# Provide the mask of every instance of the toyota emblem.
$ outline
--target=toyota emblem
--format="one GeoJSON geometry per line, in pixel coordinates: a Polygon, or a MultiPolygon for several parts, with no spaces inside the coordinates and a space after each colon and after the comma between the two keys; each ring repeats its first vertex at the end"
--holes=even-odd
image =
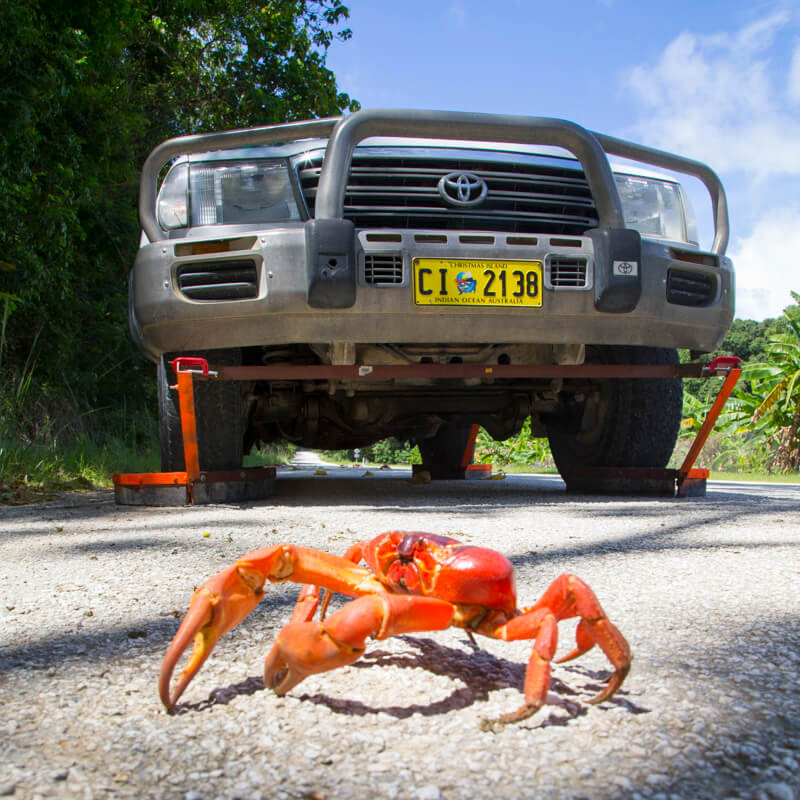
{"type": "Polygon", "coordinates": [[[475,206],[483,201],[487,194],[488,190],[486,182],[478,176],[472,173],[460,172],[454,172],[446,175],[440,179],[437,189],[444,200],[453,205],[463,207],[475,206]]]}

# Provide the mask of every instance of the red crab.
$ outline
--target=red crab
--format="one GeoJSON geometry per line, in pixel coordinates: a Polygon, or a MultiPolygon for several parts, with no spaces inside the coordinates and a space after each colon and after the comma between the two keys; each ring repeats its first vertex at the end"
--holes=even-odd
{"type": "Polygon", "coordinates": [[[561,662],[576,658],[598,643],[615,669],[607,685],[591,702],[598,703],[610,698],[621,686],[630,668],[631,654],[625,638],[608,619],[592,590],[580,578],[565,574],[557,578],[533,606],[517,609],[512,564],[495,550],[462,544],[451,538],[427,533],[392,531],[352,546],[343,558],[287,543],[252,551],[210,579],[194,592],[189,610],[166,653],[160,674],[159,693],[169,712],[211,652],[219,638],[243,620],[264,596],[264,582],[293,581],[304,584],[290,621],[280,631],[264,665],[264,684],[282,696],[309,675],[352,664],[364,653],[366,638],[384,639],[394,635],[459,627],[469,632],[507,641],[534,639],[524,683],[525,705],[497,720],[500,724],[528,718],[544,704],[550,682],[550,663],[556,653],[558,621],[580,616],[576,632],[577,645],[561,662]],[[325,619],[325,613],[332,591],[356,598],[325,619]],[[194,648],[172,691],[170,685],[175,666],[193,640],[194,648]],[[319,586],[325,589],[318,621],[313,621],[319,602],[319,586]],[[369,568],[358,565],[363,560],[369,568]]]}

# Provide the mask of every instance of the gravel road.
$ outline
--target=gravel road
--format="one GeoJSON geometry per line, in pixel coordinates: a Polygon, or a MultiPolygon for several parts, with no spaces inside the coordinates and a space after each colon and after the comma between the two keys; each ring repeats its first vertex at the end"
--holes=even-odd
{"type": "MultiPolygon", "coordinates": [[[[66,496],[54,502],[0,510],[0,796],[19,798],[394,798],[416,800],[475,798],[746,798],[800,800],[800,722],[797,678],[800,667],[800,486],[712,483],[705,499],[640,499],[567,495],[555,476],[508,476],[505,480],[409,484],[410,472],[337,468],[319,476],[312,467],[279,475],[277,496],[261,503],[183,508],[116,507],[110,492],[66,496]],[[475,650],[459,629],[374,642],[357,665],[308,679],[282,699],[263,689],[260,676],[270,642],[291,611],[296,587],[273,585],[257,610],[221,643],[187,691],[176,715],[163,712],[155,688],[161,659],[196,585],[247,551],[283,540],[340,554],[353,542],[392,528],[435,532],[504,551],[515,564],[520,604],[530,604],[558,573],[573,572],[588,582],[632,646],[636,660],[622,691],[600,707],[586,704],[608,676],[608,664],[597,651],[555,669],[548,704],[533,718],[495,733],[481,731],[480,722],[518,708],[530,644],[480,640],[475,650]]],[[[561,653],[572,647],[574,622],[561,624],[561,653]]]]}

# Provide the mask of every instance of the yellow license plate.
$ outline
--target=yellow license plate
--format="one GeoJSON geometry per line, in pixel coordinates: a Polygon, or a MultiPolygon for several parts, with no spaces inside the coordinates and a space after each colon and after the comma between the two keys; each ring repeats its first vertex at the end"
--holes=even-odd
{"type": "Polygon", "coordinates": [[[542,307],[542,296],[543,264],[539,261],[443,259],[415,258],[413,263],[414,304],[419,305],[460,306],[542,307]]]}

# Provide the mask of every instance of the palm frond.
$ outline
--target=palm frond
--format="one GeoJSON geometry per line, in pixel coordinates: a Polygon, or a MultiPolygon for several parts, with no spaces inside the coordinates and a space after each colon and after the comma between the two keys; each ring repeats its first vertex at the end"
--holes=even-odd
{"type": "MultiPolygon", "coordinates": [[[[776,335],[765,347],[765,353],[773,358],[777,356],[780,359],[785,359],[797,363],[800,358],[800,344],[792,341],[780,341],[776,335]]],[[[781,335],[788,339],[789,337],[785,335],[781,335]]]]}
{"type": "MultiPolygon", "coordinates": [[[[795,336],[800,340],[800,325],[794,317],[788,313],[788,309],[784,309],[783,315],[794,332],[795,336]]],[[[800,305],[800,294],[793,291],[791,293],[796,305],[800,305]]]]}
{"type": "Polygon", "coordinates": [[[784,403],[784,411],[789,411],[798,405],[799,398],[795,396],[797,387],[800,380],[800,370],[798,370],[792,375],[786,390],[786,395],[784,403]]]}
{"type": "Polygon", "coordinates": [[[788,383],[788,377],[780,381],[769,393],[764,399],[760,405],[755,411],[753,415],[753,420],[756,421],[766,414],[776,403],[780,398],[788,383]]]}
{"type": "Polygon", "coordinates": [[[753,363],[744,365],[742,369],[742,380],[748,381],[759,380],[778,376],[782,373],[782,369],[777,365],[761,362],[755,362],[753,363]]]}

